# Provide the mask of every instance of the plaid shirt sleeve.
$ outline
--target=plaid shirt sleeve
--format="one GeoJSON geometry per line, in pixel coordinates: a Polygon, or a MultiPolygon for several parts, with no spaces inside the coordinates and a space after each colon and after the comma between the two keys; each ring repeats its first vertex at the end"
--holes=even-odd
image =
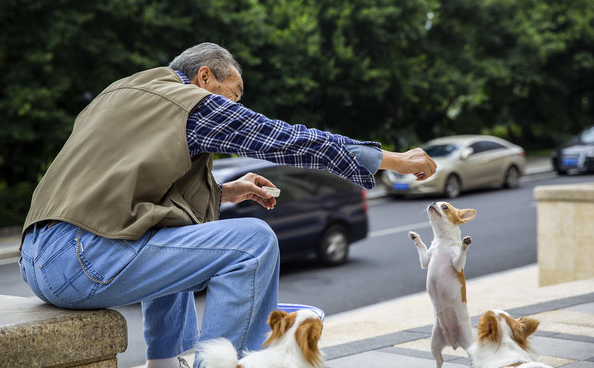
{"type": "Polygon", "coordinates": [[[357,141],[344,136],[309,128],[302,125],[291,125],[283,121],[270,119],[224,97],[217,95],[210,95],[202,101],[200,105],[188,120],[187,127],[188,145],[192,156],[202,153],[225,153],[258,158],[281,164],[314,169],[324,169],[361,187],[371,189],[375,184],[374,176],[356,159],[355,155],[344,145],[372,145],[380,148],[380,143],[357,141]]]}

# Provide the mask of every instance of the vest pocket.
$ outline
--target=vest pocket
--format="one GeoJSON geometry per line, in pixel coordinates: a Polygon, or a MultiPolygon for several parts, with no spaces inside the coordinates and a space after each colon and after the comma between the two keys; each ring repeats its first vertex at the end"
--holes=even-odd
{"type": "Polygon", "coordinates": [[[179,198],[175,199],[171,196],[163,203],[161,207],[164,211],[161,221],[157,225],[157,227],[177,227],[190,225],[203,222],[195,217],[191,209],[178,194],[179,198]]]}

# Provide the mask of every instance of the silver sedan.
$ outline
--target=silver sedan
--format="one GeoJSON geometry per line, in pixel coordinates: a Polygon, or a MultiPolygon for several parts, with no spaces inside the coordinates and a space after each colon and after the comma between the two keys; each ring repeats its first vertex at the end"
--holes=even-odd
{"type": "Polygon", "coordinates": [[[444,195],[449,198],[457,197],[461,192],[473,189],[490,186],[496,184],[509,188],[517,187],[525,166],[525,154],[522,148],[503,139],[486,135],[461,135],[435,139],[426,143],[421,147],[437,162],[437,171],[433,176],[424,181],[417,181],[414,175],[403,175],[387,170],[382,173],[382,182],[386,187],[387,193],[396,196],[425,195],[444,195]]]}

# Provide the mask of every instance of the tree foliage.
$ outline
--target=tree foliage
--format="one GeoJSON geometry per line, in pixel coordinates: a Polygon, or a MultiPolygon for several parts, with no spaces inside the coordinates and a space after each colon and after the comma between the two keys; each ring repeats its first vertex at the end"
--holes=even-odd
{"type": "Polygon", "coordinates": [[[140,70],[166,64],[183,49],[204,41],[220,43],[234,53],[244,68],[245,94],[243,104],[270,117],[324,129],[362,139],[375,139],[392,148],[404,149],[436,136],[464,133],[487,133],[501,136],[530,148],[549,148],[592,122],[594,91],[594,10],[589,0],[404,0],[396,2],[387,0],[318,1],[308,0],[108,0],[96,2],[68,0],[5,0],[0,3],[0,204],[0,225],[21,224],[33,189],[67,138],[76,114],[111,81],[140,70]]]}

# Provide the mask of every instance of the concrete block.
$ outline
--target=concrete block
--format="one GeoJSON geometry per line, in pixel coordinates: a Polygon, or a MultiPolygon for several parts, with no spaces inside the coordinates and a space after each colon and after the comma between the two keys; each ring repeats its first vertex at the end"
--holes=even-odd
{"type": "Polygon", "coordinates": [[[594,183],[546,186],[537,186],[534,190],[534,196],[537,201],[537,258],[539,269],[539,285],[544,286],[566,282],[586,279],[594,277],[594,254],[591,250],[594,234],[594,183]]]}
{"type": "Polygon", "coordinates": [[[116,354],[125,351],[127,346],[127,326],[124,317],[115,310],[71,310],[61,309],[45,303],[35,298],[26,298],[0,295],[0,347],[1,367],[74,367],[97,368],[117,368],[116,354]]]}

